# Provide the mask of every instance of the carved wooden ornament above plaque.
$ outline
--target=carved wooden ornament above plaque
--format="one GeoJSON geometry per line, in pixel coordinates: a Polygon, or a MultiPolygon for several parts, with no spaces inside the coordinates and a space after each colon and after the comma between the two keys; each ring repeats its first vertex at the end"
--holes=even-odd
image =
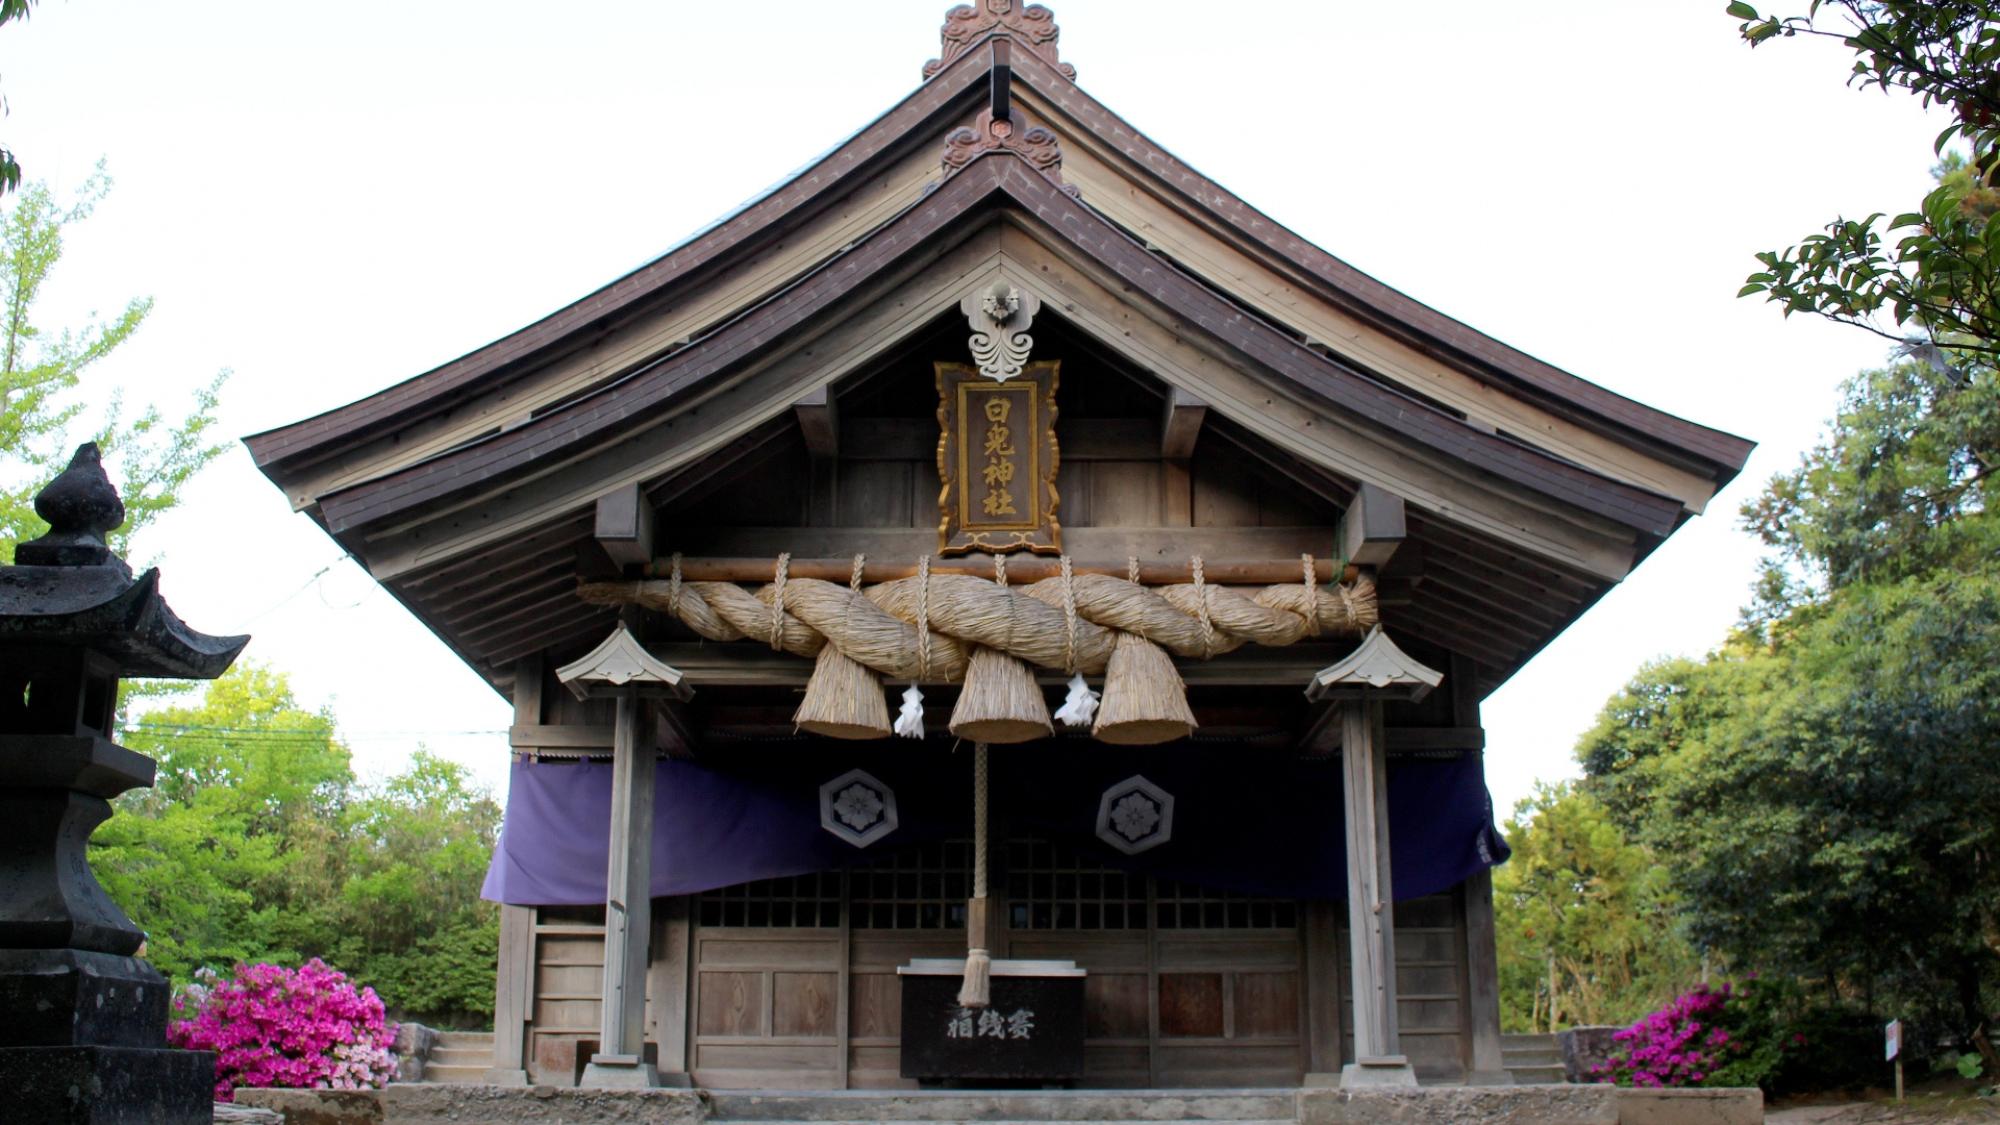
{"type": "Polygon", "coordinates": [[[1056,483],[1059,453],[1055,432],[1059,361],[1028,362],[1021,374],[999,383],[967,364],[936,363],[941,435],[937,456],[942,486],[940,494],[939,552],[942,556],[982,551],[998,554],[1021,550],[1057,555],[1062,551],[1056,483]]]}

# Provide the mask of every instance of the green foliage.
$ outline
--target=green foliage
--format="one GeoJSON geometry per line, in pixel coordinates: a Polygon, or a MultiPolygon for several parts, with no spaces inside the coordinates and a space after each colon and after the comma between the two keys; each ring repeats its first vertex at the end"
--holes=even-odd
{"type": "Polygon", "coordinates": [[[1625,1023],[1668,999],[1697,974],[1697,957],[1676,930],[1670,875],[1647,848],[1630,842],[1595,799],[1565,783],[1539,786],[1533,796],[1521,802],[1506,827],[1513,858],[1494,873],[1496,925],[1502,969],[1501,992],[1503,1027],[1518,1031],[1553,1030],[1572,1024],[1625,1023]]]}
{"type": "Polygon", "coordinates": [[[1764,641],[1741,636],[1703,662],[1675,661],[1649,667],[1612,702],[1579,747],[1590,783],[1630,834],[1675,861],[1672,869],[1689,934],[1698,945],[1780,974],[1830,982],[1830,991],[1885,995],[1933,1028],[1973,1026],[2000,972],[2000,828],[1990,813],[2000,800],[2000,608],[2000,565],[1934,573],[1887,583],[1850,585],[1790,612],[1764,641]]]}
{"type": "MultiPolygon", "coordinates": [[[[152,405],[129,417],[118,393],[98,396],[105,405],[100,415],[86,418],[77,391],[86,372],[131,337],[152,309],[150,299],[133,299],[111,320],[55,330],[38,323],[33,312],[41,290],[62,257],[65,229],[87,218],[111,187],[101,163],[69,204],[59,203],[45,183],[34,182],[21,189],[0,221],[0,565],[12,561],[13,544],[47,529],[31,508],[34,494],[66,464],[72,451],[72,424],[83,420],[97,426],[93,435],[115,472],[128,517],[112,538],[113,548],[125,555],[131,535],[174,506],[188,481],[227,446],[210,435],[224,372],[200,392],[186,415],[170,420],[152,405]]],[[[0,0],[0,24],[6,20],[5,0],[0,0]]]]}
{"type": "Polygon", "coordinates": [[[2000,8],[1989,0],[1812,0],[1805,16],[1764,16],[1748,3],[1734,2],[1727,9],[1750,45],[1797,36],[1835,38],[1855,54],[1852,84],[1912,92],[1927,106],[1946,107],[1954,118],[1935,140],[1938,152],[1955,139],[1971,146],[1971,177],[1944,179],[1917,209],[1889,218],[1880,212],[1859,220],[1839,218],[1791,248],[1757,254],[1763,268],[1748,277],[1740,295],[1762,294],[1789,314],[1809,312],[1899,340],[1914,330],[1923,344],[1949,348],[1960,357],[1958,365],[1991,366],[2000,356],[1999,233],[1988,230],[1974,189],[1988,185],[1994,172],[2000,107],[2000,8]]]}
{"type": "MultiPolygon", "coordinates": [[[[0,145],[0,195],[18,189],[22,174],[20,166],[13,152],[4,145],[0,145]]],[[[25,20],[30,13],[34,0],[0,0],[0,25],[17,20],[25,20]]],[[[0,102],[0,108],[4,108],[4,102],[0,102]]]]}
{"type": "Polygon", "coordinates": [[[197,969],[258,960],[292,963],[317,955],[375,989],[402,1016],[449,1025],[477,1024],[490,1017],[498,909],[477,897],[501,815],[489,796],[472,788],[463,767],[418,750],[406,770],[375,787],[358,783],[331,714],[300,709],[282,675],[246,662],[209,685],[200,702],[152,711],[125,725],[121,740],[160,761],[157,787],[121,797],[118,812],[93,837],[93,865],[110,893],[148,934],[148,958],[177,981],[187,982],[197,969]]]}
{"type": "MultiPolygon", "coordinates": [[[[1842,401],[1830,433],[1792,470],[1774,477],[1763,495],[1743,509],[1747,524],[1784,564],[1809,572],[1833,588],[1865,580],[1893,580],[1938,569],[1971,566],[1995,553],[1990,474],[2000,450],[2000,372],[1990,367],[1960,370],[1913,361],[1859,374],[1844,386],[1842,401]]],[[[1780,610],[1796,596],[1778,596],[1780,610]]]]}

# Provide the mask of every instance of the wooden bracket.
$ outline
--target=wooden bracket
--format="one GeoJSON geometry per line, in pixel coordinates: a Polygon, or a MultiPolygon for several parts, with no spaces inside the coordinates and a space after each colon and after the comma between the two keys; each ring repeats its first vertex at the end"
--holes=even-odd
{"type": "Polygon", "coordinates": [[[1184,390],[1170,387],[1165,399],[1161,446],[1161,457],[1168,460],[1184,460],[1190,458],[1203,425],[1208,407],[1204,401],[1184,390]]]}
{"type": "Polygon", "coordinates": [[[815,460],[829,460],[838,456],[838,419],[835,399],[826,386],[819,386],[793,403],[793,410],[810,456],[815,460]]]}
{"type": "Polygon", "coordinates": [[[620,566],[643,565],[651,561],[654,554],[654,510],[637,483],[621,487],[599,497],[596,506],[594,537],[607,555],[620,566]]]}
{"type": "Polygon", "coordinates": [[[1342,552],[1348,562],[1355,565],[1380,567],[1388,562],[1407,536],[1404,500],[1398,496],[1372,484],[1361,483],[1344,513],[1339,538],[1342,552]]]}

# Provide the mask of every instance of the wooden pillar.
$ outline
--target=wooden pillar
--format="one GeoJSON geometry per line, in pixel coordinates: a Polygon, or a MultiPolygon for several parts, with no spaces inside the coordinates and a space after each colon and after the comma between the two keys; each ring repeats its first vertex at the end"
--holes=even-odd
{"type": "Polygon", "coordinates": [[[533,907],[502,904],[501,911],[495,1002],[493,1050],[486,1083],[496,1085],[527,1085],[528,1079],[525,1063],[532,1006],[530,994],[533,967],[533,907]]]}
{"type": "Polygon", "coordinates": [[[1466,925],[1468,995],[1469,1055],[1466,1085],[1512,1085],[1513,1077],[1506,1067],[1502,1056],[1496,935],[1490,870],[1483,869],[1462,884],[1466,925]]]}
{"type": "MultiPolygon", "coordinates": [[[[497,1085],[528,1085],[526,1065],[532,1009],[532,985],[534,950],[534,907],[502,904],[496,974],[493,1050],[486,1082],[497,1085]]],[[[539,726],[543,719],[543,685],[544,663],[539,653],[515,661],[512,691],[516,727],[539,726]]]]}
{"type": "Polygon", "coordinates": [[[659,1085],[658,1069],[643,1058],[646,971],[650,928],[650,866],[655,768],[655,755],[650,743],[642,745],[637,737],[640,700],[633,691],[621,691],[616,697],[607,881],[602,1014],[599,1050],[586,1067],[581,1085],[592,1087],[659,1085]]]}
{"type": "Polygon", "coordinates": [[[1415,1086],[1415,1074],[1399,1045],[1386,777],[1386,748],[1380,699],[1366,698],[1343,705],[1343,758],[1353,1016],[1356,1060],[1342,1069],[1342,1086],[1415,1086]]]}
{"type": "Polygon", "coordinates": [[[654,1042],[658,1045],[657,1067],[660,1086],[690,1087],[687,1040],[691,949],[692,896],[672,896],[661,901],[661,916],[655,924],[655,955],[648,969],[649,1017],[647,1021],[654,1042]]]}
{"type": "Polygon", "coordinates": [[[1303,1086],[1328,1087],[1339,1085],[1342,1062],[1342,1027],[1340,1015],[1339,959],[1341,955],[1338,941],[1337,904],[1329,901],[1312,901],[1304,904],[1305,946],[1305,1026],[1307,1030],[1308,1048],[1303,1086]]]}
{"type": "MultiPolygon", "coordinates": [[[[1503,1060],[1500,1024],[1497,942],[1490,870],[1484,869],[1461,885],[1465,916],[1468,1003],[1466,1011],[1468,1038],[1467,1085],[1510,1085],[1514,1081],[1503,1060]]],[[[1462,729],[1481,729],[1478,668],[1468,656],[1452,654],[1448,687],[1451,693],[1454,725],[1462,729]]]]}

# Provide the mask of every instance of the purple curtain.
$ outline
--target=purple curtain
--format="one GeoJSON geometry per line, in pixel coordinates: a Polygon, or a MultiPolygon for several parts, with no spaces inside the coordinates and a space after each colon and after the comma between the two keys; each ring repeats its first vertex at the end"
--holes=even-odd
{"type": "MultiPolygon", "coordinates": [[[[1346,891],[1340,761],[1296,761],[1265,750],[1208,743],[1126,750],[1076,740],[993,748],[991,807],[999,832],[1047,837],[1082,849],[1105,864],[1225,890],[1285,898],[1342,899],[1346,891]],[[1105,790],[1137,774],[1175,797],[1171,839],[1136,855],[1126,855],[1096,837],[1098,810],[1105,790]]],[[[658,763],[651,887],[655,896],[692,893],[764,878],[806,873],[866,862],[902,845],[970,834],[970,748],[947,752],[933,744],[871,745],[811,740],[767,745],[747,744],[711,761],[658,763]],[[898,827],[863,849],[821,827],[819,787],[853,769],[865,770],[895,794],[898,827]]],[[[487,899],[522,905],[588,905],[604,901],[611,767],[607,762],[514,762],[504,828],[482,891],[487,899]]],[[[1393,884],[1398,900],[1439,892],[1508,857],[1496,828],[1478,754],[1431,758],[1393,758],[1388,773],[1393,884]]]]}

